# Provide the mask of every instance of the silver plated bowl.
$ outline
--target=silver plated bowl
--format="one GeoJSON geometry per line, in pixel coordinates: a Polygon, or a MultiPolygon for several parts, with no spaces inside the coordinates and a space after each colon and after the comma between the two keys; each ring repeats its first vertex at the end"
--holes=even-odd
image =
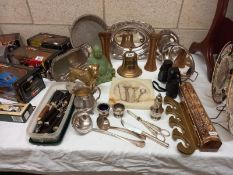
{"type": "Polygon", "coordinates": [[[131,49],[124,46],[123,41],[123,37],[126,35],[130,35],[133,42],[132,51],[133,51],[138,55],[138,59],[143,59],[147,58],[148,54],[149,46],[149,36],[154,30],[152,26],[143,22],[137,21],[126,21],[124,22],[120,22],[112,25],[109,29],[110,32],[112,32],[111,43],[111,57],[117,59],[122,59],[122,56],[125,52],[130,50],[131,49]]]}
{"type": "Polygon", "coordinates": [[[228,89],[227,90],[230,81],[233,69],[233,41],[229,42],[223,47],[223,48],[218,56],[217,60],[215,64],[214,70],[212,78],[212,96],[213,100],[217,103],[221,103],[226,99],[227,95],[228,89]]]}

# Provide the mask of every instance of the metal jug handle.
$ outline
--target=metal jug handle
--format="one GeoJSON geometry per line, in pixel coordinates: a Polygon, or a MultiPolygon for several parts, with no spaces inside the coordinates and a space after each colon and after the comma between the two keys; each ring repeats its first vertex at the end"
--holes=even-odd
{"type": "Polygon", "coordinates": [[[93,93],[97,91],[95,90],[98,90],[99,94],[97,98],[95,99],[96,101],[100,98],[101,94],[101,91],[99,87],[95,87],[93,93]]]}

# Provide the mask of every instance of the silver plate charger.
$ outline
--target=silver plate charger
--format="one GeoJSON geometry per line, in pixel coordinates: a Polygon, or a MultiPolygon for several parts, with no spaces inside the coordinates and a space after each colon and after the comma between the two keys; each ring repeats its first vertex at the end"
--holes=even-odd
{"type": "Polygon", "coordinates": [[[117,59],[122,59],[122,55],[127,51],[129,51],[129,48],[125,47],[124,47],[122,38],[126,35],[130,35],[132,36],[131,41],[133,41],[132,51],[133,51],[138,55],[138,59],[143,59],[147,58],[148,54],[149,46],[149,36],[154,30],[152,26],[148,24],[138,21],[127,21],[123,22],[120,22],[112,25],[109,30],[112,32],[111,43],[111,57],[117,59]]]}
{"type": "MultiPolygon", "coordinates": [[[[228,88],[227,97],[227,101],[226,106],[227,116],[228,128],[231,134],[233,134],[233,76],[231,76],[231,78],[228,88]]],[[[232,53],[232,57],[233,59],[233,55],[232,53]]]]}
{"type": "Polygon", "coordinates": [[[67,76],[70,70],[70,68],[80,67],[85,66],[86,63],[88,58],[90,55],[92,48],[88,44],[84,44],[80,46],[71,50],[70,50],[64,54],[61,55],[53,59],[51,65],[51,70],[52,78],[56,81],[66,81],[67,76]]]}
{"type": "Polygon", "coordinates": [[[217,60],[215,64],[214,70],[212,78],[212,96],[213,100],[217,103],[221,103],[222,102],[226,99],[227,95],[227,90],[231,77],[233,69],[233,41],[229,42],[223,47],[223,48],[218,56],[217,60]]]}
{"type": "Polygon", "coordinates": [[[98,35],[99,32],[102,32],[106,30],[107,29],[107,25],[106,24],[100,17],[93,15],[83,15],[74,22],[71,29],[71,33],[70,35],[72,46],[75,48],[85,43],[89,44],[90,46],[101,45],[98,35]]]}

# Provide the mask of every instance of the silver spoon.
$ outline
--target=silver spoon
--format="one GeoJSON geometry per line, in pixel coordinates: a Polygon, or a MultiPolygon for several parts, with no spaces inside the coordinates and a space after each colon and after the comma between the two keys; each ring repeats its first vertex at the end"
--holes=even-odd
{"type": "Polygon", "coordinates": [[[75,113],[72,119],[72,126],[79,134],[83,135],[88,133],[92,131],[98,132],[104,134],[120,139],[135,145],[139,147],[143,147],[145,146],[145,142],[141,141],[138,141],[126,138],[110,132],[108,131],[103,130],[99,129],[93,128],[93,124],[90,115],[87,113],[75,113]]]}
{"type": "Polygon", "coordinates": [[[146,93],[148,91],[144,88],[142,88],[138,91],[140,91],[140,93],[136,101],[139,102],[140,99],[142,95],[146,93]]]}
{"type": "Polygon", "coordinates": [[[101,117],[103,116],[97,118],[97,124],[100,129],[108,131],[106,130],[111,129],[113,129],[127,133],[132,135],[142,140],[145,140],[146,138],[143,134],[139,134],[126,128],[123,128],[111,126],[109,120],[105,117],[101,117]]]}

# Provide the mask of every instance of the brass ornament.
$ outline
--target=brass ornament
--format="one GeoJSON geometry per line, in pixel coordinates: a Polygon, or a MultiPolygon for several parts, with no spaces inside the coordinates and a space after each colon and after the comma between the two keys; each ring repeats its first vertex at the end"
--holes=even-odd
{"type": "Polygon", "coordinates": [[[142,73],[142,71],[138,65],[137,60],[137,54],[135,52],[131,51],[127,51],[123,56],[123,62],[121,66],[117,69],[117,73],[123,77],[130,78],[132,78],[140,76],[142,73]]]}
{"type": "Polygon", "coordinates": [[[92,90],[95,89],[96,85],[96,81],[98,77],[99,71],[99,65],[95,64],[91,64],[87,67],[83,68],[76,67],[78,68],[71,68],[70,72],[69,72],[67,80],[73,82],[77,79],[79,79],[81,81],[92,90]]]}

